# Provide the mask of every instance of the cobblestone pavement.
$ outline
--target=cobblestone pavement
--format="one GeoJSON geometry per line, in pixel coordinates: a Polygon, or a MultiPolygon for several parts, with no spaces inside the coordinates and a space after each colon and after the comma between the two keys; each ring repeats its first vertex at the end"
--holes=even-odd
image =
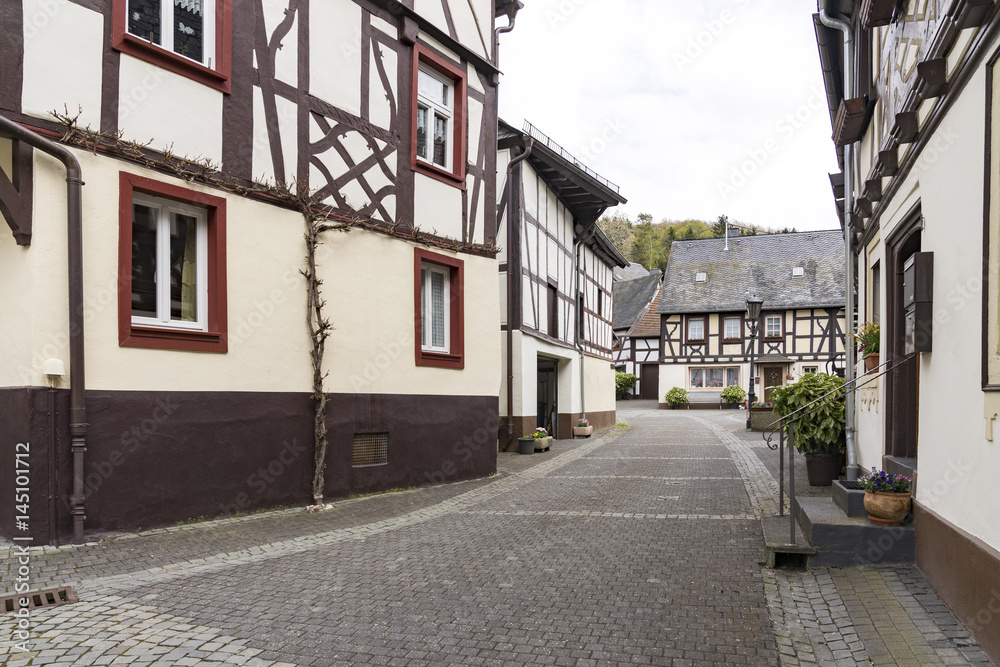
{"type": "MultiPolygon", "coordinates": [[[[545,455],[500,454],[500,474],[491,479],[345,501],[315,515],[296,509],[146,532],[73,548],[31,550],[32,588],[73,584],[81,602],[31,612],[30,652],[15,651],[13,615],[0,616],[0,664],[7,665],[393,665],[598,665],[989,664],[914,569],[908,567],[790,572],[765,570],[759,517],[775,511],[777,487],[757,435],[742,433],[742,414],[656,411],[651,403],[620,403],[619,416],[632,427],[585,440],[559,442],[545,455]],[[892,633],[882,629],[881,618],[891,618],[892,633]]],[[[9,590],[16,570],[12,553],[1,552],[0,589],[9,590]]]]}

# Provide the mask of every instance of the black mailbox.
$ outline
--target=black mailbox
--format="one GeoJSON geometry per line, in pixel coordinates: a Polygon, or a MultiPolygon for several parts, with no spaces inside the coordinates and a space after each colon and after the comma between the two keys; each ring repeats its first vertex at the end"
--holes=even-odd
{"type": "Polygon", "coordinates": [[[904,350],[906,354],[932,352],[933,312],[933,252],[920,252],[914,254],[904,263],[903,282],[903,300],[905,323],[905,345],[904,350]]]}

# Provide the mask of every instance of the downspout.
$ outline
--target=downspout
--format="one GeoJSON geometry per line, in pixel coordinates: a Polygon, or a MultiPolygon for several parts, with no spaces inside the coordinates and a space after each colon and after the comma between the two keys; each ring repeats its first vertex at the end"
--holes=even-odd
{"type": "MultiPolygon", "coordinates": [[[[507,242],[506,246],[507,262],[506,278],[507,282],[507,326],[506,339],[507,361],[507,393],[506,391],[508,436],[507,447],[513,440],[513,384],[514,380],[513,347],[513,328],[514,318],[513,307],[514,279],[512,270],[515,265],[513,261],[514,244],[513,229],[513,215],[514,209],[512,197],[512,188],[513,168],[528,157],[533,149],[534,139],[529,136],[525,143],[524,151],[519,155],[511,159],[507,166],[506,191],[507,242]]],[[[521,251],[518,245],[517,252],[521,251]]]]}
{"type": "MultiPolygon", "coordinates": [[[[586,402],[584,365],[585,357],[582,344],[582,313],[577,312],[575,345],[580,356],[580,380],[581,410],[581,419],[586,419],[586,402]]],[[[598,227],[596,221],[592,225],[590,232],[586,237],[580,237],[576,242],[574,256],[574,276],[576,283],[576,304],[579,309],[582,302],[582,289],[580,277],[580,250],[583,244],[591,240],[596,234],[598,227]]]]}
{"type": "MultiPolygon", "coordinates": [[[[85,514],[84,501],[84,454],[86,450],[87,421],[85,402],[85,375],[84,352],[82,219],[82,171],[78,161],[68,149],[0,115],[0,132],[52,156],[62,162],[66,168],[67,194],[69,314],[70,375],[70,419],[71,447],[73,463],[73,488],[71,496],[71,511],[73,519],[73,543],[79,544],[83,543],[85,514]]],[[[55,452],[50,450],[49,455],[54,458],[55,452]]]]}
{"type": "MultiPolygon", "coordinates": [[[[855,378],[856,353],[853,343],[855,312],[854,277],[855,267],[851,218],[853,210],[854,167],[854,144],[850,143],[844,146],[845,181],[845,201],[843,227],[845,235],[845,245],[846,263],[845,271],[846,305],[845,382],[850,387],[855,378]]],[[[824,7],[820,12],[820,19],[824,26],[841,31],[844,37],[844,99],[851,99],[854,95],[854,36],[851,26],[848,22],[831,17],[824,7]]],[[[847,391],[845,399],[845,431],[847,455],[847,479],[854,482],[857,478],[857,460],[855,414],[855,391],[847,391]]]]}

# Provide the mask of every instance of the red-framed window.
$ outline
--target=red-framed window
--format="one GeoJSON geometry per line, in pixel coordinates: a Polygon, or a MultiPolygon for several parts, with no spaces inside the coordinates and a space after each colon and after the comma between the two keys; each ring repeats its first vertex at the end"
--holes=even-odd
{"type": "Polygon", "coordinates": [[[734,314],[732,315],[722,315],[723,340],[727,343],[736,342],[742,342],[744,338],[744,316],[741,314],[734,314]]]}
{"type": "Polygon", "coordinates": [[[417,247],[414,254],[415,356],[417,366],[425,366],[456,369],[464,369],[464,262],[459,259],[439,254],[417,247]]]}
{"type": "Polygon", "coordinates": [[[688,316],[685,325],[686,342],[689,344],[703,344],[707,339],[707,318],[704,316],[688,316]]]}
{"type": "Polygon", "coordinates": [[[120,176],[118,297],[119,342],[120,346],[224,353],[228,351],[226,230],[226,199],[122,172],[120,176]]]}
{"type": "Polygon", "coordinates": [[[232,0],[113,0],[112,43],[113,48],[226,93],[231,93],[232,0]]]}
{"type": "Polygon", "coordinates": [[[415,45],[413,58],[411,148],[411,169],[464,190],[467,163],[466,142],[467,73],[455,64],[419,45],[415,45]]]}

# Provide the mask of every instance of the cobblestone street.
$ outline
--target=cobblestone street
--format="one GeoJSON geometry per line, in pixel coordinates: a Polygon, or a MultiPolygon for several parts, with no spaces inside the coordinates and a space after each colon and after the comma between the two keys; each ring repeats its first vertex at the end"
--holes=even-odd
{"type": "MultiPolygon", "coordinates": [[[[584,440],[558,442],[548,454],[500,454],[499,474],[491,479],[344,501],[316,515],[297,509],[153,531],[75,548],[33,550],[32,589],[72,584],[81,602],[32,612],[32,653],[13,652],[14,615],[2,616],[3,665],[407,665],[587,665],[610,664],[685,665],[986,665],[990,664],[912,566],[794,572],[765,570],[760,517],[777,511],[777,485],[765,462],[769,454],[758,435],[743,432],[743,412],[658,412],[652,402],[619,403],[619,419],[631,425],[584,440]]],[[[9,591],[15,565],[9,555],[3,559],[3,590],[9,591]]]]}

